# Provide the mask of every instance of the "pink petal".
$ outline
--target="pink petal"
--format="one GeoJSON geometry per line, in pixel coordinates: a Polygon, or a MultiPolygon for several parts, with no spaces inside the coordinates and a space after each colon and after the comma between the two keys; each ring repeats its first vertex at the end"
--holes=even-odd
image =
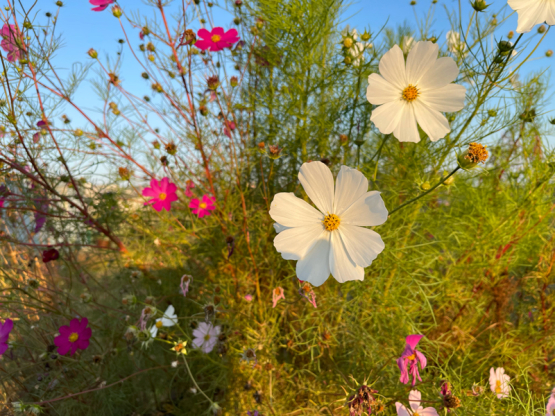
{"type": "MultiPolygon", "coordinates": [[[[223,39],[224,35],[225,37],[225,32],[223,28],[221,27],[216,27],[212,29],[211,35],[217,35],[221,38],[223,39]]],[[[230,29],[233,30],[235,29],[230,29]]]]}
{"type": "Polygon", "coordinates": [[[213,44],[214,43],[210,40],[198,40],[195,44],[194,46],[198,48],[198,49],[205,50],[209,49],[213,44]]]}
{"type": "Polygon", "coordinates": [[[168,194],[176,193],[177,189],[177,186],[173,183],[169,183],[166,188],[166,189],[165,193],[168,194]]]}
{"type": "Polygon", "coordinates": [[[164,201],[158,200],[156,200],[152,205],[152,206],[157,212],[161,212],[164,207],[165,209],[165,206],[164,201]]]}
{"type": "Polygon", "coordinates": [[[167,193],[167,188],[169,183],[169,179],[167,177],[163,177],[160,183],[160,188],[161,192],[166,193],[167,193]]]}
{"type": "MultiPolygon", "coordinates": [[[[197,33],[198,36],[203,39],[206,40],[211,38],[211,32],[204,28],[201,28],[197,33]]],[[[195,46],[197,45],[199,41],[198,40],[195,44],[195,46]]]]}
{"type": "Polygon", "coordinates": [[[406,337],[406,342],[413,350],[422,338],[425,336],[421,335],[418,335],[414,334],[416,335],[410,335],[406,337]]]}
{"type": "Polygon", "coordinates": [[[158,196],[160,192],[158,192],[155,190],[151,188],[145,188],[144,190],[143,188],[142,194],[143,196],[152,197],[158,197],[158,196]]]}
{"type": "Polygon", "coordinates": [[[197,209],[200,203],[200,201],[199,200],[195,198],[190,201],[189,208],[193,209],[197,209]]]}

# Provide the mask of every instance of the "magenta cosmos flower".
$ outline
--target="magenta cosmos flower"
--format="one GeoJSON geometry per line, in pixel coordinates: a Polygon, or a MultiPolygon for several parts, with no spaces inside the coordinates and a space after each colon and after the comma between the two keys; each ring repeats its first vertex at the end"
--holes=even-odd
{"type": "Polygon", "coordinates": [[[142,192],[142,196],[151,197],[153,198],[143,204],[146,205],[152,204],[154,209],[159,212],[163,209],[170,211],[172,202],[178,200],[176,192],[178,187],[174,184],[169,182],[169,178],[165,177],[159,182],[153,178],[150,183],[150,188],[145,188],[142,192]]]}
{"type": "Polygon", "coordinates": [[[59,328],[59,335],[54,339],[54,343],[58,348],[57,352],[61,355],[65,355],[70,351],[70,355],[74,355],[77,349],[85,350],[89,345],[89,340],[92,334],[92,329],[87,327],[88,323],[88,319],[86,318],[80,319],[75,318],[71,321],[69,326],[64,325],[59,328]]]}
{"type": "Polygon", "coordinates": [[[401,373],[400,382],[406,385],[409,381],[409,372],[413,377],[412,385],[414,386],[416,382],[416,377],[420,382],[422,380],[419,374],[418,363],[420,364],[420,368],[423,369],[427,366],[427,359],[421,352],[416,350],[417,345],[423,336],[424,335],[410,335],[406,337],[406,346],[402,355],[397,361],[401,373]],[[410,365],[410,368],[407,372],[407,365],[410,365]]]}
{"type": "Polygon", "coordinates": [[[239,41],[238,33],[235,29],[231,29],[226,32],[220,27],[216,27],[209,31],[203,28],[198,31],[198,36],[202,39],[196,40],[195,46],[202,50],[209,50],[213,52],[217,52],[229,47],[233,44],[239,41]]]}
{"type": "Polygon", "coordinates": [[[4,25],[0,31],[0,35],[3,39],[0,43],[0,45],[4,51],[8,52],[7,58],[9,62],[14,62],[19,60],[22,56],[24,52],[21,48],[23,42],[21,34],[18,30],[15,25],[4,24],[4,25]]]}
{"type": "Polygon", "coordinates": [[[114,0],[89,0],[90,4],[99,7],[92,8],[91,10],[99,12],[105,10],[109,5],[114,3],[114,0]]]}
{"type": "Polygon", "coordinates": [[[192,213],[198,215],[199,219],[200,218],[211,215],[211,211],[215,209],[214,203],[216,199],[207,195],[204,195],[201,200],[195,198],[191,200],[191,201],[188,207],[192,209],[192,213]]]}
{"type": "Polygon", "coordinates": [[[0,355],[4,354],[5,352],[8,348],[8,343],[7,343],[9,336],[10,333],[13,328],[13,321],[10,319],[6,319],[4,323],[5,324],[0,324],[0,355]]]}

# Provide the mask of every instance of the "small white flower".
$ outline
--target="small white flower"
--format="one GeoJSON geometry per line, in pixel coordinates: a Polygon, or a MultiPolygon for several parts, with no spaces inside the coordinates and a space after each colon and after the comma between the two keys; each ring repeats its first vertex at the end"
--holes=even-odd
{"type": "Polygon", "coordinates": [[[345,38],[350,37],[355,40],[359,39],[358,38],[358,36],[356,28],[351,30],[349,25],[346,25],[346,26],[341,32],[342,37],[345,38]]]}
{"type": "Polygon", "coordinates": [[[156,323],[150,329],[151,336],[154,338],[157,336],[158,329],[162,327],[170,327],[176,325],[178,321],[175,312],[173,305],[169,305],[164,314],[161,318],[156,319],[156,323]]]}
{"type": "Polygon", "coordinates": [[[508,0],[508,4],[512,9],[518,13],[518,20],[517,33],[526,33],[532,30],[534,26],[545,22],[549,25],[555,25],[555,1],[551,0],[508,0]]]}
{"type": "Polygon", "coordinates": [[[459,74],[459,70],[454,60],[449,57],[438,58],[439,46],[431,42],[424,41],[417,43],[408,55],[406,65],[402,50],[396,45],[383,56],[379,64],[380,75],[374,73],[369,76],[369,85],[367,89],[367,98],[370,103],[379,106],[373,110],[371,120],[383,134],[393,134],[401,142],[420,142],[417,123],[433,142],[437,141],[451,131],[446,117],[440,112],[453,112],[461,110],[464,106],[466,88],[452,83],[459,74]]]}
{"type": "Polygon", "coordinates": [[[509,384],[510,378],[505,372],[504,368],[500,367],[494,370],[493,366],[490,370],[490,376],[489,381],[492,392],[496,393],[498,399],[505,398],[509,396],[511,389],[509,384]]]}
{"type": "Polygon", "coordinates": [[[424,408],[420,405],[421,401],[421,393],[416,390],[411,390],[409,394],[409,402],[411,410],[410,412],[402,403],[396,402],[397,416],[439,416],[435,408],[431,407],[424,408]]]}
{"type": "Polygon", "coordinates": [[[154,243],[156,246],[160,246],[161,244],[160,240],[158,239],[160,238],[156,238],[154,241],[154,243]]]}
{"type": "Polygon", "coordinates": [[[466,45],[462,40],[461,42],[460,33],[453,31],[448,31],[446,35],[448,51],[452,53],[458,55],[462,55],[464,58],[467,54],[466,49],[466,45]]]}
{"type": "Polygon", "coordinates": [[[172,361],[171,365],[174,369],[175,368],[178,366],[178,361],[172,361]]]}
{"type": "Polygon", "coordinates": [[[364,279],[364,268],[369,266],[384,248],[384,244],[380,236],[375,232],[363,227],[380,225],[386,221],[388,213],[379,192],[375,191],[368,192],[368,181],[362,173],[346,166],[341,167],[334,190],[334,181],[330,169],[322,162],[311,162],[302,164],[298,177],[306,193],[317,208],[313,207],[292,193],[277,193],[272,202],[269,214],[278,223],[273,225],[278,233],[274,240],[275,249],[287,260],[298,260],[296,267],[297,278],[318,287],[325,282],[331,273],[338,282],[364,279]]]}
{"type": "Polygon", "coordinates": [[[364,60],[364,55],[365,45],[361,42],[357,42],[353,44],[353,45],[349,50],[349,52],[353,59],[352,64],[353,66],[358,67],[364,60]]]}
{"type": "Polygon", "coordinates": [[[197,348],[201,348],[204,353],[208,353],[212,351],[218,340],[218,337],[220,333],[220,326],[214,326],[210,323],[201,322],[197,328],[193,332],[193,336],[195,337],[193,341],[193,347],[197,348]]]}

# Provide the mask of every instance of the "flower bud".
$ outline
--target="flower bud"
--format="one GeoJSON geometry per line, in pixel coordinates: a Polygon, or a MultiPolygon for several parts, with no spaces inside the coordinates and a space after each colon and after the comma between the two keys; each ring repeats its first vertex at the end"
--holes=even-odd
{"type": "Polygon", "coordinates": [[[241,23],[241,19],[239,17],[235,17],[233,20],[234,24],[236,25],[240,25],[241,23]]]}
{"type": "Polygon", "coordinates": [[[426,191],[430,189],[431,187],[431,186],[429,182],[430,181],[427,181],[425,182],[420,185],[421,190],[426,191]]]}
{"type": "Polygon", "coordinates": [[[167,144],[166,143],[165,148],[166,152],[171,155],[175,155],[177,151],[177,146],[172,142],[171,142],[167,144]]]}
{"type": "Polygon", "coordinates": [[[83,292],[80,296],[82,302],[85,303],[90,303],[92,299],[92,295],[88,292],[83,292]]]}
{"type": "Polygon", "coordinates": [[[142,28],[142,32],[144,36],[146,36],[150,34],[151,33],[148,27],[146,26],[142,28]]]}
{"type": "Polygon", "coordinates": [[[505,53],[509,52],[513,49],[513,45],[511,42],[507,41],[502,41],[498,42],[498,47],[501,53],[505,53]]]}
{"type": "Polygon", "coordinates": [[[552,50],[548,50],[547,52],[546,50],[545,56],[549,58],[553,56],[553,52],[552,50]]]}
{"type": "Polygon", "coordinates": [[[345,134],[340,134],[339,138],[340,140],[340,144],[343,146],[347,144],[349,139],[347,135],[345,134]]]}
{"type": "Polygon", "coordinates": [[[344,59],[344,63],[348,65],[351,64],[352,60],[351,57],[347,56],[344,59]]]}
{"type": "Polygon", "coordinates": [[[510,31],[507,36],[509,38],[507,39],[512,39],[514,36],[514,32],[512,31],[510,31]]]}
{"type": "Polygon", "coordinates": [[[88,54],[91,58],[96,59],[98,58],[98,54],[97,51],[92,48],[90,50],[89,48],[88,54]]]}
{"type": "Polygon", "coordinates": [[[266,154],[265,145],[265,143],[263,142],[259,142],[257,146],[258,147],[258,151],[262,154],[266,154]]]}
{"type": "Polygon", "coordinates": [[[353,44],[353,40],[350,38],[348,37],[343,40],[343,44],[345,48],[351,48],[353,44]]]}
{"type": "Polygon", "coordinates": [[[367,41],[371,38],[371,36],[365,29],[365,31],[361,36],[361,40],[366,42],[367,41]]]}
{"type": "Polygon", "coordinates": [[[527,111],[526,111],[519,115],[519,117],[524,123],[533,122],[536,116],[536,112],[535,109],[531,109],[527,111]]]}
{"type": "MultiPolygon", "coordinates": [[[[454,182],[455,180],[455,176],[453,175],[449,177],[443,182],[443,185],[447,186],[451,186],[454,182]]],[[[448,176],[448,172],[444,172],[444,176],[448,176]]]]}
{"type": "Polygon", "coordinates": [[[237,87],[238,85],[238,78],[236,76],[232,76],[230,79],[230,85],[233,87],[237,87]]]}
{"type": "Polygon", "coordinates": [[[123,14],[122,9],[118,6],[116,5],[111,8],[113,16],[119,19],[122,15],[123,14]]]}
{"type": "Polygon", "coordinates": [[[131,173],[129,169],[125,167],[119,167],[118,171],[120,176],[122,180],[129,180],[131,176],[131,173]]]}
{"type": "Polygon", "coordinates": [[[151,54],[149,56],[148,54],[148,59],[152,62],[156,61],[155,60],[155,56],[151,54]]]}
{"type": "Polygon", "coordinates": [[[497,115],[497,111],[493,109],[489,109],[491,110],[488,110],[488,116],[491,117],[496,117],[497,115]]]}
{"type": "Polygon", "coordinates": [[[281,157],[281,153],[283,149],[281,148],[277,145],[269,145],[268,147],[268,151],[267,153],[270,158],[271,159],[275,160],[280,158],[281,157]]]}
{"type": "Polygon", "coordinates": [[[155,52],[155,47],[152,42],[150,42],[146,45],[146,49],[151,52],[155,52]]]}
{"type": "Polygon", "coordinates": [[[550,122],[549,120],[550,124],[555,125],[555,118],[551,119],[550,122]]]}
{"type": "Polygon", "coordinates": [[[538,27],[537,32],[540,34],[542,34],[546,32],[546,26],[544,25],[542,25],[538,27]]]}
{"type": "Polygon", "coordinates": [[[485,0],[475,0],[471,5],[477,12],[481,12],[485,10],[485,9],[490,6],[486,4],[485,0]]]}
{"type": "Polygon", "coordinates": [[[218,87],[220,84],[218,76],[212,76],[207,79],[207,85],[209,89],[215,91],[218,87]]]}

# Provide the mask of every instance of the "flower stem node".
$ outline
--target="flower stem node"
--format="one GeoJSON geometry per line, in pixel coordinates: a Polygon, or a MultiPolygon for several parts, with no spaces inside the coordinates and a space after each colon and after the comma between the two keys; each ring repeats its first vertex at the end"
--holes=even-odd
{"type": "Polygon", "coordinates": [[[472,142],[474,143],[470,143],[467,153],[459,155],[457,159],[458,165],[464,170],[468,171],[473,169],[477,167],[479,163],[485,163],[488,157],[488,152],[485,145],[484,147],[482,144],[472,142]]]}
{"type": "Polygon", "coordinates": [[[476,0],[470,5],[478,12],[482,12],[490,5],[486,4],[485,0],[476,0]]]}

